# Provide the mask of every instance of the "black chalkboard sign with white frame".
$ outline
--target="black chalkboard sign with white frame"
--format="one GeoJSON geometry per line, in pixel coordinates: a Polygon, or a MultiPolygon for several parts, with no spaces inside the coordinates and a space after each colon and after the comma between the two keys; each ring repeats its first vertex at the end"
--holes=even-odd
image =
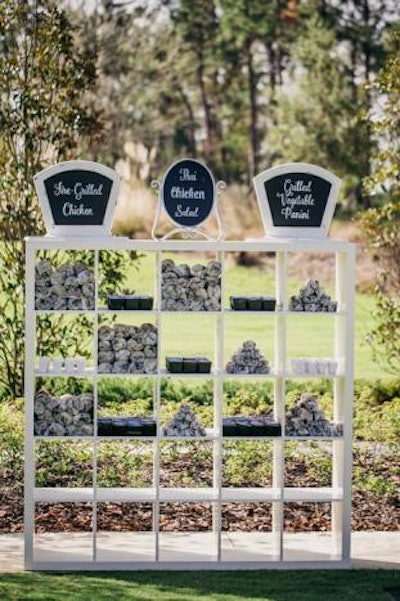
{"type": "Polygon", "coordinates": [[[326,169],[315,165],[304,163],[290,163],[265,170],[254,178],[254,183],[264,227],[267,237],[300,238],[315,238],[327,236],[333,215],[340,186],[340,179],[326,169]]]}
{"type": "Polygon", "coordinates": [[[216,183],[210,170],[202,163],[195,159],[185,158],[177,161],[167,169],[161,184],[156,180],[151,184],[159,189],[159,201],[152,230],[152,236],[157,240],[156,229],[163,209],[168,217],[176,227],[165,235],[165,239],[179,233],[185,237],[193,238],[199,235],[212,240],[212,236],[201,226],[214,212],[219,230],[219,239],[224,235],[217,205],[218,190],[224,187],[223,181],[216,183]]]}
{"type": "Polygon", "coordinates": [[[110,229],[121,179],[115,171],[101,164],[92,161],[76,160],[62,162],[43,170],[35,176],[34,180],[42,211],[48,236],[73,236],[92,235],[99,236],[109,236],[110,229]]]}

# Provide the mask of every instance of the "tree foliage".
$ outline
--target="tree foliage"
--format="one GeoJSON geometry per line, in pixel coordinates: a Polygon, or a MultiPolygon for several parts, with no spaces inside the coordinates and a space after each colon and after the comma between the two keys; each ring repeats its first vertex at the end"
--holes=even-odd
{"type": "MultiPolygon", "coordinates": [[[[5,0],[0,3],[0,230],[2,241],[0,247],[0,393],[13,396],[22,396],[23,382],[24,329],[24,253],[23,240],[25,236],[43,233],[43,226],[33,186],[33,176],[44,167],[59,160],[76,157],[78,143],[81,138],[97,134],[99,127],[97,116],[83,102],[84,95],[95,83],[95,57],[77,52],[66,13],[51,2],[20,2],[16,0],[5,0]]],[[[69,345],[68,327],[61,318],[56,325],[57,340],[60,344],[69,345]]]]}
{"type": "Polygon", "coordinates": [[[379,194],[384,203],[380,207],[368,210],[362,217],[361,226],[377,263],[378,273],[375,291],[377,306],[375,313],[376,326],[368,337],[376,358],[384,362],[393,370],[398,373],[400,366],[400,113],[399,109],[400,87],[400,29],[392,36],[392,52],[371,90],[383,103],[377,114],[370,114],[371,128],[379,140],[379,147],[374,159],[374,173],[364,181],[369,194],[379,194]]]}

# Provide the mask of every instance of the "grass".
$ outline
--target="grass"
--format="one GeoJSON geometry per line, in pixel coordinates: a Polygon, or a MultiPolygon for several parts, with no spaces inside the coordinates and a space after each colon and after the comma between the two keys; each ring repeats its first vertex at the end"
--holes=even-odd
{"type": "MultiPolygon", "coordinates": [[[[162,358],[166,355],[186,355],[201,354],[214,358],[214,349],[215,315],[184,315],[178,314],[163,315],[162,326],[162,358]]],[[[334,316],[302,315],[288,317],[288,356],[312,356],[321,357],[332,356],[333,350],[334,316]]],[[[224,343],[225,347],[224,359],[225,363],[244,340],[254,339],[271,363],[273,362],[274,340],[274,316],[270,314],[263,314],[259,316],[235,314],[226,318],[225,335],[224,343]]],[[[389,376],[373,359],[370,349],[365,342],[365,337],[373,324],[372,314],[374,302],[372,297],[364,294],[357,294],[355,312],[355,377],[375,379],[389,376]]],[[[226,288],[225,307],[230,294],[274,294],[274,273],[272,269],[238,266],[231,262],[226,271],[226,288]]],[[[129,276],[128,287],[147,294],[154,294],[155,286],[155,256],[149,253],[141,257],[139,270],[133,269],[129,276]]],[[[135,323],[137,316],[127,315],[119,319],[125,323],[135,323]]],[[[301,281],[296,282],[290,281],[290,290],[294,292],[302,285],[301,281]]],[[[172,257],[178,262],[194,263],[185,257],[177,258],[176,253],[172,257]]]]}
{"type": "Polygon", "coordinates": [[[371,570],[331,571],[316,570],[318,571],[288,571],[284,572],[266,571],[198,572],[131,572],[61,574],[31,573],[0,574],[0,600],[5,601],[109,601],[117,599],[123,601],[253,601],[258,599],[265,601],[358,601],[387,601],[391,598],[385,593],[385,589],[400,588],[400,572],[371,570]]]}

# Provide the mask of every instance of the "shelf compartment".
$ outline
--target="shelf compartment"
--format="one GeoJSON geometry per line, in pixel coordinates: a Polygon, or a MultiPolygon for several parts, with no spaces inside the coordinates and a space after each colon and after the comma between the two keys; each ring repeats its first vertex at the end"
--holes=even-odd
{"type": "Polygon", "coordinates": [[[275,561],[280,559],[280,532],[273,530],[274,510],[272,503],[258,502],[232,502],[221,504],[221,561],[275,561]]]}
{"type": "Polygon", "coordinates": [[[212,561],[217,559],[218,539],[217,533],[213,529],[213,517],[215,508],[212,502],[200,501],[197,498],[196,502],[160,502],[159,521],[159,555],[160,561],[179,561],[183,562],[198,561],[212,561]]]}
{"type": "Polygon", "coordinates": [[[254,491],[261,495],[265,494],[268,498],[273,485],[273,460],[275,452],[274,446],[275,442],[268,440],[256,441],[258,440],[227,440],[223,439],[222,446],[222,478],[223,496],[226,491],[231,491],[234,498],[235,491],[239,492],[243,495],[247,489],[254,491]]]}
{"type": "Polygon", "coordinates": [[[58,532],[56,533],[51,533],[35,534],[33,541],[33,561],[42,564],[59,566],[59,570],[62,571],[73,562],[77,562],[77,566],[85,562],[93,562],[93,534],[88,532],[58,532]]]}
{"type": "Polygon", "coordinates": [[[337,503],[323,502],[286,502],[283,506],[283,531],[282,544],[284,561],[326,561],[339,560],[341,553],[341,541],[342,537],[339,531],[334,531],[332,518],[333,506],[337,503]]]}
{"type": "Polygon", "coordinates": [[[93,440],[84,438],[79,440],[64,437],[53,441],[50,437],[45,440],[35,440],[34,445],[35,468],[34,479],[36,488],[42,491],[49,490],[55,491],[65,489],[87,490],[93,488],[93,440]]]}
{"type": "Polygon", "coordinates": [[[325,489],[332,487],[333,475],[333,440],[327,441],[310,440],[304,441],[298,441],[285,439],[284,448],[284,467],[283,480],[285,489],[300,488],[305,490],[325,489]]]}
{"type": "MultiPolygon", "coordinates": [[[[33,548],[33,557],[35,561],[69,561],[72,557],[78,561],[91,561],[93,557],[93,504],[88,496],[83,494],[75,495],[75,499],[60,495],[54,494],[46,502],[46,495],[34,494],[45,498],[35,504],[33,548]]],[[[52,489],[56,494],[61,490],[52,489]]]]}
{"type": "Polygon", "coordinates": [[[182,373],[176,374],[164,371],[167,357],[205,357],[211,361],[211,371],[215,372],[217,365],[216,361],[214,340],[216,323],[217,319],[215,314],[211,317],[209,312],[190,312],[183,314],[173,311],[166,314],[162,313],[160,316],[160,357],[159,368],[162,375],[183,376],[189,376],[210,377],[210,373],[198,373],[190,374],[182,373]]]}
{"type": "Polygon", "coordinates": [[[194,441],[185,439],[183,440],[163,440],[159,442],[160,454],[160,496],[162,493],[163,489],[174,489],[178,488],[182,490],[194,488],[200,490],[212,487],[213,483],[213,442],[201,439],[194,441]]]}
{"type": "Polygon", "coordinates": [[[151,487],[153,483],[154,443],[141,439],[114,440],[110,439],[98,441],[97,458],[97,484],[100,489],[113,489],[118,488],[139,489],[151,487]]]}
{"type": "Polygon", "coordinates": [[[96,561],[119,563],[122,561],[129,562],[154,562],[156,555],[155,551],[156,545],[156,538],[154,533],[145,531],[141,532],[113,531],[98,530],[96,537],[96,548],[97,550],[96,561]]]}

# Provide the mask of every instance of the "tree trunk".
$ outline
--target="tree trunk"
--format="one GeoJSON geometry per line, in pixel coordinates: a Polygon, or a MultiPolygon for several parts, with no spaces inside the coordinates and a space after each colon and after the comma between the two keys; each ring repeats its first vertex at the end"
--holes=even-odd
{"type": "Polygon", "coordinates": [[[255,72],[251,50],[251,41],[248,37],[245,43],[245,58],[247,69],[250,106],[250,123],[249,127],[250,133],[250,145],[249,168],[249,177],[250,181],[258,172],[259,168],[259,151],[258,118],[257,93],[257,77],[255,72]]]}

